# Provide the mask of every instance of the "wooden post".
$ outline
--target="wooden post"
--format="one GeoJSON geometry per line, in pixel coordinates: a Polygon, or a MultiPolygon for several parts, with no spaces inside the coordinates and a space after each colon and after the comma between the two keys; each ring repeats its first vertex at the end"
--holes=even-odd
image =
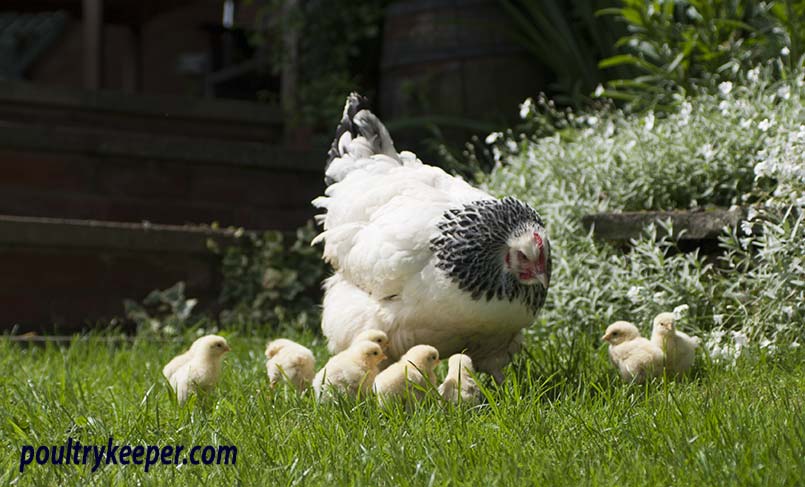
{"type": "Polygon", "coordinates": [[[83,55],[84,73],[84,88],[97,90],[103,86],[104,48],[103,30],[104,30],[103,0],[82,0],[83,55]]]}
{"type": "Polygon", "coordinates": [[[299,115],[297,106],[298,66],[298,33],[296,23],[289,21],[299,7],[298,0],[285,0],[282,5],[281,15],[282,23],[282,34],[283,52],[281,72],[281,85],[280,100],[285,116],[286,128],[288,122],[299,115]]]}
{"type": "Polygon", "coordinates": [[[128,33],[129,55],[125,58],[123,66],[123,80],[124,90],[131,93],[136,93],[142,91],[143,83],[143,54],[142,25],[131,25],[127,27],[128,33]]]}

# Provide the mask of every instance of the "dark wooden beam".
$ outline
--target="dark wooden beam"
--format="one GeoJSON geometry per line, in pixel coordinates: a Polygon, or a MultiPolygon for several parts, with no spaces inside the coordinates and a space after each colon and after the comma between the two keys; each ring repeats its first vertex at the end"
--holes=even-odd
{"type": "Polygon", "coordinates": [[[96,90],[103,88],[104,58],[104,40],[103,36],[104,26],[104,0],[82,0],[83,57],[84,69],[84,88],[96,90]]]}
{"type": "Polygon", "coordinates": [[[648,225],[668,220],[672,220],[675,236],[680,240],[702,240],[717,239],[726,226],[737,227],[746,216],[746,208],[734,208],[730,209],[718,208],[709,210],[691,211],[684,210],[607,213],[587,215],[582,218],[582,222],[588,230],[592,228],[596,238],[609,241],[627,241],[631,239],[640,237],[648,225]]]}

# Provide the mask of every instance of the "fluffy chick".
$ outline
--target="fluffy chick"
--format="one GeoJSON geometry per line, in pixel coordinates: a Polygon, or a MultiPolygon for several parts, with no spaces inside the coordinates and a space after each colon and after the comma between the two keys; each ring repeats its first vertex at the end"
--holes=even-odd
{"type": "Polygon", "coordinates": [[[438,391],[442,398],[450,402],[457,403],[461,403],[473,406],[477,405],[480,401],[480,391],[473,377],[474,369],[471,358],[463,354],[453,354],[448,361],[448,372],[443,383],[439,386],[438,391]]]}
{"type": "Polygon", "coordinates": [[[385,353],[388,349],[389,344],[389,340],[387,334],[380,330],[374,329],[370,329],[364,331],[359,334],[352,340],[351,345],[361,341],[368,341],[376,343],[380,346],[385,353]]]}
{"type": "Polygon", "coordinates": [[[654,320],[651,342],[665,353],[665,368],[668,376],[677,377],[684,375],[692,366],[695,358],[695,350],[698,346],[698,340],[676,329],[674,321],[674,313],[665,312],[657,315],[654,320]]]}
{"type": "Polygon", "coordinates": [[[163,369],[163,374],[168,380],[175,393],[180,404],[184,403],[190,395],[200,389],[209,391],[217,385],[224,355],[231,350],[225,338],[215,335],[207,335],[198,339],[193,343],[188,351],[172,359],[163,369]]]}
{"type": "Polygon", "coordinates": [[[661,349],[639,334],[638,329],[631,323],[619,320],[608,327],[602,339],[609,343],[609,357],[618,370],[622,379],[628,382],[641,383],[647,379],[661,374],[664,361],[664,355],[661,349]]]}
{"type": "Polygon", "coordinates": [[[424,397],[423,388],[427,389],[429,384],[435,384],[437,379],[434,370],[439,362],[439,353],[437,349],[428,345],[416,345],[407,351],[398,362],[392,364],[376,377],[374,388],[382,404],[393,398],[404,398],[412,396],[418,401],[424,397]]]}
{"type": "Polygon", "coordinates": [[[364,396],[370,392],[378,372],[378,364],[386,358],[380,346],[374,342],[360,341],[345,350],[330,358],[323,368],[317,373],[313,380],[313,386],[317,400],[322,401],[331,399],[333,390],[351,396],[364,396]]]}
{"type": "Polygon", "coordinates": [[[307,348],[293,341],[286,339],[277,339],[268,343],[265,352],[267,374],[272,387],[286,380],[300,391],[306,389],[311,383],[315,374],[315,359],[313,353],[307,348]]]}

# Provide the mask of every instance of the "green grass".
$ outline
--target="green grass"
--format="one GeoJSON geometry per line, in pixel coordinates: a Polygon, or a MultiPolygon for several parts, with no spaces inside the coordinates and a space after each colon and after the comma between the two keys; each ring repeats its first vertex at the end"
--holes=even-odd
{"type": "MultiPolygon", "coordinates": [[[[690,381],[678,383],[660,381],[644,386],[625,386],[617,381],[602,349],[582,336],[574,345],[547,339],[532,344],[508,371],[506,384],[499,389],[484,381],[488,403],[470,411],[432,401],[407,414],[401,410],[385,411],[369,402],[317,405],[308,394],[300,397],[287,390],[271,392],[266,387],[262,340],[232,336],[233,353],[227,357],[221,386],[205,407],[201,402],[177,408],[159,371],[184,344],[138,341],[113,345],[92,337],[64,346],[23,345],[0,339],[1,382],[0,443],[4,452],[0,485],[131,484],[316,485],[801,485],[805,480],[805,350],[790,349],[771,357],[757,350],[744,354],[733,368],[703,360],[690,381]],[[18,473],[21,445],[63,445],[69,435],[85,444],[105,444],[112,435],[117,443],[169,445],[230,444],[238,446],[237,466],[154,466],[147,474],[141,466],[104,466],[93,474],[84,466],[29,465],[23,474],[18,473]]],[[[326,356],[321,342],[308,334],[299,340],[313,345],[320,364],[326,356]]]]}

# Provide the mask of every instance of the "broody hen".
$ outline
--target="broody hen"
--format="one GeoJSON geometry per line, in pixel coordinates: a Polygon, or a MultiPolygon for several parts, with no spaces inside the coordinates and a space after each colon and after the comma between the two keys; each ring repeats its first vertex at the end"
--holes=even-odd
{"type": "Polygon", "coordinates": [[[390,341],[389,358],[396,360],[415,344],[434,345],[443,357],[462,352],[470,356],[480,371],[491,373],[498,382],[503,380],[502,369],[521,345],[521,330],[532,323],[545,300],[551,276],[550,242],[543,222],[534,208],[512,197],[499,199],[438,168],[424,164],[411,152],[397,152],[387,129],[367,107],[366,99],[354,93],[349,96],[328,157],[325,195],[314,200],[314,205],[327,211],[318,218],[324,229],[315,242],[324,241],[323,258],[332,264],[336,273],[325,282],[322,329],[333,354],[347,348],[355,336],[368,328],[385,331],[390,341]]]}

